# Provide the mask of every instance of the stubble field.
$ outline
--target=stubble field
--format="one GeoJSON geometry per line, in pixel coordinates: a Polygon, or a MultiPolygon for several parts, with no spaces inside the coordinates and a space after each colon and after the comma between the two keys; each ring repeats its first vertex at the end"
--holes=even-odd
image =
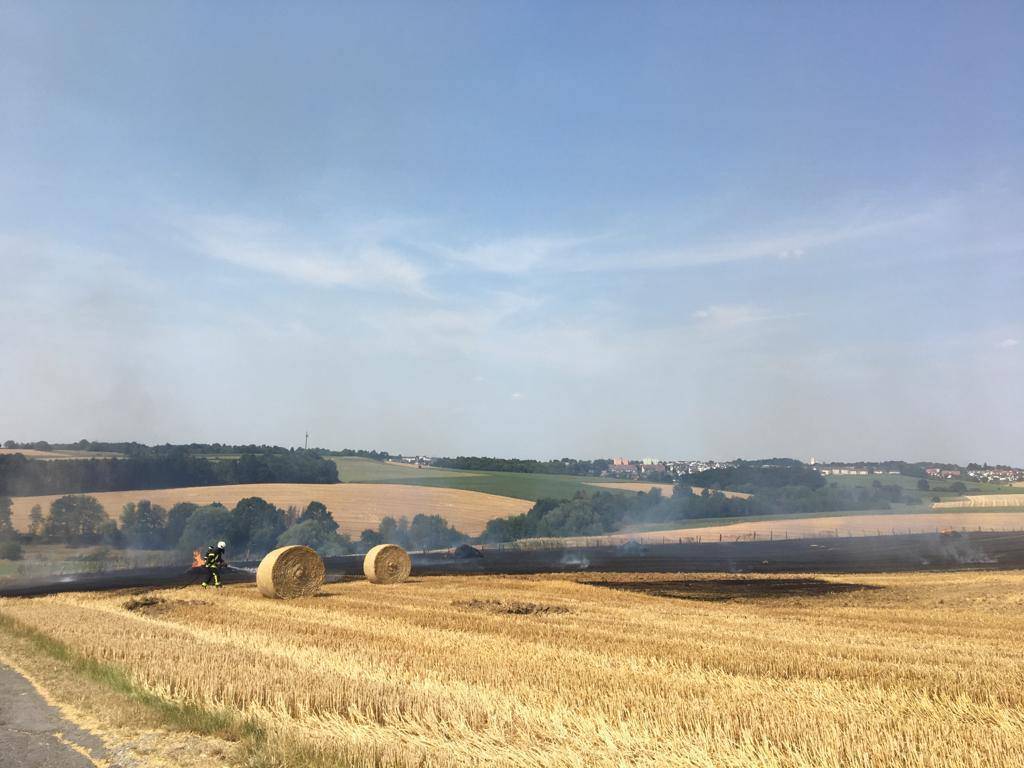
{"type": "Polygon", "coordinates": [[[689,526],[666,529],[636,530],[598,536],[569,537],[559,540],[564,544],[582,545],[589,543],[644,541],[653,542],[700,537],[702,541],[740,541],[754,539],[810,538],[832,536],[864,536],[951,531],[1013,531],[1024,530],[1024,506],[990,511],[955,509],[930,510],[925,507],[916,512],[844,513],[840,515],[811,515],[795,517],[775,516],[747,521],[742,518],[716,518],[714,524],[705,524],[699,519],[693,519],[689,526]]]}
{"type": "Polygon", "coordinates": [[[243,713],[265,729],[268,758],[283,766],[300,753],[307,764],[369,766],[695,766],[825,768],[833,766],[951,767],[1024,765],[1024,572],[982,573],[799,577],[586,574],[572,577],[435,577],[384,588],[359,581],[329,585],[320,596],[286,602],[265,600],[250,586],[231,587],[209,596],[170,591],[148,593],[141,611],[125,608],[138,594],[79,594],[0,602],[0,615],[66,644],[72,651],[126,671],[133,681],[159,697],[215,710],[243,713]]]}
{"type": "Polygon", "coordinates": [[[969,507],[1010,507],[1021,506],[1024,501],[1024,496],[1018,493],[1003,494],[972,495],[946,501],[937,502],[932,505],[934,509],[951,509],[969,507]]]}
{"type": "MultiPolygon", "coordinates": [[[[658,483],[637,481],[593,482],[588,481],[586,485],[608,490],[626,490],[640,492],[648,492],[654,489],[659,489],[666,498],[674,495],[675,486],[670,483],[658,483]]],[[[752,494],[743,492],[723,490],[718,492],[728,498],[738,498],[743,499],[750,498],[752,494]]],[[[692,494],[700,494],[706,489],[698,486],[690,486],[692,494]]]]}
{"type": "Polygon", "coordinates": [[[118,453],[80,450],[59,450],[45,451],[34,449],[22,449],[0,448],[0,456],[20,454],[29,459],[52,460],[95,459],[117,458],[123,455],[118,453]]]}

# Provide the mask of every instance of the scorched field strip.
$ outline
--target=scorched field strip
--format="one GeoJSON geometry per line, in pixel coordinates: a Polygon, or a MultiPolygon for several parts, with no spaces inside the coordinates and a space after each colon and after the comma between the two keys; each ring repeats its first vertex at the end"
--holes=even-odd
{"type": "Polygon", "coordinates": [[[243,712],[264,724],[273,750],[312,746],[352,765],[659,766],[1006,766],[1024,763],[1024,572],[802,577],[766,577],[580,574],[573,577],[421,577],[387,588],[360,581],[328,585],[320,595],[285,602],[263,599],[253,586],[235,586],[214,594],[156,591],[141,611],[124,607],[135,595],[100,593],[0,601],[0,611],[86,655],[124,668],[139,684],[164,697],[243,712]]]}

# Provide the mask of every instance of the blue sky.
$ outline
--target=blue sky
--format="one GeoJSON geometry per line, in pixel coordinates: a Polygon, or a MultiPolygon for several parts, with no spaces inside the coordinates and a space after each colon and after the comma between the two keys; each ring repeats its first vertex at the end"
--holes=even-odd
{"type": "Polygon", "coordinates": [[[300,443],[306,428],[317,445],[428,453],[536,456],[762,456],[1024,461],[1024,48],[1024,6],[1018,3],[116,3],[0,2],[0,438],[300,443]]]}

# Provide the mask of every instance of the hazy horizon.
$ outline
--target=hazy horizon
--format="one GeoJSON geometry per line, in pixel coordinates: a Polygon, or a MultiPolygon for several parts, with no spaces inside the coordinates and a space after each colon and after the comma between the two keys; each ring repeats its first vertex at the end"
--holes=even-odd
{"type": "Polygon", "coordinates": [[[0,12],[0,440],[264,443],[345,447],[447,456],[737,458],[1024,463],[1024,48],[1024,6],[1018,3],[705,4],[288,4],[1,3],[0,12]]]}
{"type": "MultiPolygon", "coordinates": [[[[630,455],[619,452],[600,455],[492,455],[496,458],[546,461],[568,458],[584,461],[603,459],[625,458],[635,461],[651,459],[659,461],[696,461],[705,460],[723,463],[739,460],[756,462],[777,459],[794,459],[807,463],[813,459],[816,464],[832,464],[883,463],[891,461],[901,461],[910,464],[930,463],[935,465],[954,464],[965,466],[970,463],[1018,467],[1011,461],[978,461],[972,459],[960,462],[940,457],[916,457],[894,456],[880,458],[876,457],[843,457],[811,455],[806,456],[758,455],[662,455],[654,456],[648,453],[630,455]]],[[[431,458],[455,458],[456,454],[430,454],[415,450],[402,451],[384,446],[319,445],[310,439],[309,449],[336,452],[344,450],[387,452],[392,458],[421,456],[431,458]]],[[[250,443],[234,443],[222,440],[176,442],[171,441],[150,441],[149,446],[201,444],[214,445],[262,445],[290,449],[300,449],[304,447],[303,443],[276,443],[258,440],[250,443]]],[[[49,440],[45,438],[14,440],[19,443],[31,443],[46,442],[52,445],[72,445],[83,439],[91,443],[107,443],[144,442],[130,439],[120,440],[93,438],[80,438],[76,440],[49,440]]],[[[464,453],[459,455],[482,457],[489,454],[475,453],[464,453]]],[[[1,437],[0,449],[4,441],[15,438],[1,437]]],[[[2,449],[14,452],[19,449],[2,449]]]]}

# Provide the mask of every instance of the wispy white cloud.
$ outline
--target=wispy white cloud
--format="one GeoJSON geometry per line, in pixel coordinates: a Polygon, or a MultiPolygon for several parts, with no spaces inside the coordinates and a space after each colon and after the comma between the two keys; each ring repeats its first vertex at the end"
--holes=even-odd
{"type": "Polygon", "coordinates": [[[557,270],[565,266],[564,262],[577,248],[595,239],[569,236],[533,236],[527,235],[476,243],[464,248],[443,247],[438,251],[441,256],[451,262],[472,267],[484,271],[512,275],[522,274],[534,270],[557,270]]]}
{"type": "Polygon", "coordinates": [[[589,233],[521,232],[459,246],[438,232],[439,223],[419,219],[379,218],[348,222],[342,234],[319,239],[305,238],[275,224],[236,216],[193,217],[184,228],[195,249],[214,259],[306,284],[395,290],[410,293],[426,293],[425,283],[431,275],[461,270],[517,277],[623,271],[639,272],[672,270],[695,266],[766,259],[790,260],[810,258],[871,242],[897,243],[927,234],[938,235],[961,218],[963,201],[942,199],[897,211],[852,207],[845,213],[822,214],[790,225],[759,228],[737,223],[736,234],[713,236],[659,234],[656,239],[665,245],[650,247],[650,231],[634,223],[589,233]]]}
{"type": "Polygon", "coordinates": [[[706,307],[695,311],[692,316],[695,324],[701,331],[713,333],[727,332],[758,325],[780,317],[761,307],[751,304],[721,304],[706,307]]]}
{"type": "Polygon", "coordinates": [[[636,253],[624,260],[618,259],[619,266],[625,262],[633,269],[665,269],[772,258],[783,260],[813,257],[838,246],[863,242],[882,237],[892,237],[929,226],[941,216],[941,212],[933,206],[902,215],[865,215],[861,213],[833,217],[773,230],[752,231],[742,235],[698,241],[672,248],[636,253]]]}
{"type": "Polygon", "coordinates": [[[201,217],[190,220],[185,227],[186,235],[196,249],[203,255],[245,268],[281,277],[296,282],[324,286],[345,286],[391,290],[410,293],[424,293],[425,270],[415,262],[378,242],[359,241],[333,244],[311,243],[273,224],[236,217],[201,217]]]}
{"type": "Polygon", "coordinates": [[[509,275],[573,273],[616,270],[651,271],[769,258],[788,260],[815,256],[834,247],[885,237],[893,237],[930,227],[949,215],[949,207],[944,201],[904,214],[855,211],[845,215],[831,215],[785,227],[749,231],[732,236],[711,238],[678,238],[678,244],[657,248],[637,245],[648,233],[630,227],[590,234],[518,234],[458,248],[445,246],[429,249],[448,262],[484,271],[509,275]]]}
{"type": "Polygon", "coordinates": [[[1015,338],[1006,338],[999,342],[998,345],[1001,348],[1007,349],[1016,347],[1020,344],[1020,340],[1015,338]]]}

